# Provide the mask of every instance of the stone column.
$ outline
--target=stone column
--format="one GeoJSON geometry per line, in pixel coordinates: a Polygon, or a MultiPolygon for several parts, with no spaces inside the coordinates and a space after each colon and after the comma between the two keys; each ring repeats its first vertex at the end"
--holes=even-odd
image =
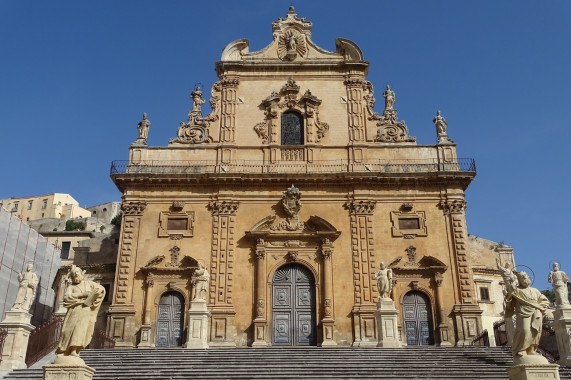
{"type": "Polygon", "coordinates": [[[347,103],[348,121],[350,141],[353,143],[356,142],[365,142],[365,128],[364,124],[365,120],[365,116],[363,104],[363,86],[365,85],[365,81],[361,78],[349,78],[345,80],[347,92],[347,103]]]}
{"type": "Polygon", "coordinates": [[[221,110],[220,115],[221,119],[220,124],[220,142],[225,143],[234,143],[235,139],[235,119],[237,104],[237,88],[240,82],[238,78],[234,78],[226,77],[220,81],[222,88],[221,97],[222,95],[221,104],[221,110]]]}
{"type": "Polygon", "coordinates": [[[137,347],[140,348],[145,348],[154,347],[154,344],[151,343],[151,323],[152,293],[153,295],[152,289],[154,285],[154,280],[150,274],[145,281],[146,286],[145,301],[145,306],[143,320],[143,324],[141,327],[141,333],[140,342],[137,347]]]}
{"type": "Polygon", "coordinates": [[[435,288],[435,293],[437,305],[438,312],[437,314],[439,319],[438,321],[439,323],[437,329],[440,339],[439,346],[452,346],[452,343],[450,341],[448,325],[446,323],[447,318],[443,306],[441,290],[442,285],[443,281],[443,277],[441,273],[436,272],[434,276],[435,288]]]}
{"type": "Polygon", "coordinates": [[[27,368],[25,361],[30,333],[34,328],[30,323],[32,315],[27,312],[22,310],[16,311],[7,311],[5,318],[0,324],[0,327],[5,328],[8,333],[5,339],[2,354],[2,360],[0,364],[0,370],[5,370],[27,368]]]}
{"type": "Polygon", "coordinates": [[[467,240],[467,232],[464,211],[466,207],[466,202],[462,199],[447,199],[440,202],[440,206],[443,210],[449,224],[450,231],[448,232],[452,242],[451,261],[453,264],[453,270],[452,277],[457,289],[457,294],[456,303],[452,310],[455,317],[456,331],[458,339],[456,345],[461,346],[466,345],[470,345],[472,339],[479,334],[482,329],[481,316],[482,312],[473,293],[473,277],[470,269],[466,251],[467,240]]]}
{"type": "Polygon", "coordinates": [[[554,313],[554,326],[560,358],[559,363],[562,366],[571,366],[571,305],[558,305],[554,313]]]}
{"type": "Polygon", "coordinates": [[[256,266],[255,270],[256,274],[255,294],[256,300],[256,315],[254,321],[254,342],[252,343],[252,347],[264,347],[268,345],[267,338],[267,329],[266,308],[265,309],[266,302],[266,263],[265,259],[266,255],[265,248],[265,244],[263,239],[258,239],[255,252],[256,266]]]}
{"type": "Polygon", "coordinates": [[[135,317],[136,311],[135,306],[132,302],[132,296],[133,288],[132,283],[135,276],[134,264],[136,260],[139,235],[140,221],[146,207],[146,202],[130,202],[124,201],[121,206],[123,213],[122,228],[115,280],[115,285],[113,303],[109,309],[109,317],[107,329],[107,334],[115,340],[115,347],[135,347],[135,342],[136,330],[135,317]]]}
{"type": "Polygon", "coordinates": [[[323,335],[323,339],[321,346],[325,347],[338,345],[334,339],[334,323],[335,321],[334,316],[332,283],[333,279],[332,260],[332,245],[329,239],[325,239],[322,243],[323,269],[323,279],[324,289],[323,293],[324,311],[324,315],[322,321],[323,335]]]}

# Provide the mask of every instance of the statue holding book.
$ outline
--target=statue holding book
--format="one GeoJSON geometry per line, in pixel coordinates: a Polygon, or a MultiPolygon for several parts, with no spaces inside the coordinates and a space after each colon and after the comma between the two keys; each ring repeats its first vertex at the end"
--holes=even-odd
{"type": "Polygon", "coordinates": [[[105,289],[100,285],[92,281],[85,279],[85,271],[73,264],[68,276],[71,282],[67,288],[64,297],[64,307],[68,308],[62,327],[60,341],[56,353],[58,357],[65,356],[78,357],[80,350],[86,347],[90,343],[93,333],[98,311],[103,299],[105,295],[105,289]]]}

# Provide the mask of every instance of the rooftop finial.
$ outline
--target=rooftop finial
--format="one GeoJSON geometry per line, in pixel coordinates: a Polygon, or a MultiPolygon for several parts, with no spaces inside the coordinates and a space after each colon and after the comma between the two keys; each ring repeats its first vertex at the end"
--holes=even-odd
{"type": "Polygon", "coordinates": [[[289,12],[295,12],[295,9],[293,5],[292,4],[289,8],[289,12]]]}

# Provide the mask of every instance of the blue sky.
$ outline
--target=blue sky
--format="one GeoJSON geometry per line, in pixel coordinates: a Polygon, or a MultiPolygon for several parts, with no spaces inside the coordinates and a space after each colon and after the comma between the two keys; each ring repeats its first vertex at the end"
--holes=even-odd
{"type": "Polygon", "coordinates": [[[571,4],[568,0],[532,1],[292,1],[51,1],[1,0],[0,7],[0,118],[2,134],[0,198],[29,196],[55,192],[70,193],[84,207],[121,199],[109,176],[110,161],[127,159],[128,147],[138,135],[136,126],[144,111],[152,123],[148,145],[165,146],[190,108],[189,93],[198,82],[208,89],[216,79],[214,65],[226,44],[239,38],[249,38],[251,51],[259,50],[271,42],[271,22],[284,14],[293,2],[299,15],[313,22],[313,41],[326,50],[335,51],[335,37],[347,38],[357,43],[370,63],[369,78],[376,90],[377,111],[382,111],[382,90],[387,83],[396,91],[396,109],[420,144],[433,144],[437,140],[432,119],[439,108],[448,121],[448,134],[457,144],[458,156],[475,158],[479,174],[467,191],[467,220],[469,233],[515,246],[517,263],[534,268],[537,287],[544,290],[551,261],[556,260],[571,274],[569,241],[571,210],[569,203],[569,146],[571,122],[571,4]]]}

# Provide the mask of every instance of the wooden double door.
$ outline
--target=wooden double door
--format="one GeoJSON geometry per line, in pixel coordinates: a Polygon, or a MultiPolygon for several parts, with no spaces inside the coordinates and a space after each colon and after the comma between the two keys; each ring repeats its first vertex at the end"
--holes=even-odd
{"type": "Polygon", "coordinates": [[[430,345],[434,344],[433,333],[432,310],[431,311],[430,301],[424,293],[417,291],[413,291],[406,294],[403,300],[404,318],[404,324],[405,326],[407,345],[430,345]]]}
{"type": "Polygon", "coordinates": [[[178,292],[174,291],[170,291],[161,296],[158,307],[157,324],[157,335],[155,345],[158,347],[174,347],[182,345],[182,339],[184,319],[184,297],[178,292]]]}
{"type": "Polygon", "coordinates": [[[288,264],[278,269],[274,276],[272,286],[272,345],[281,346],[307,346],[316,345],[315,288],[315,281],[312,272],[307,268],[298,264],[288,264]]]}

